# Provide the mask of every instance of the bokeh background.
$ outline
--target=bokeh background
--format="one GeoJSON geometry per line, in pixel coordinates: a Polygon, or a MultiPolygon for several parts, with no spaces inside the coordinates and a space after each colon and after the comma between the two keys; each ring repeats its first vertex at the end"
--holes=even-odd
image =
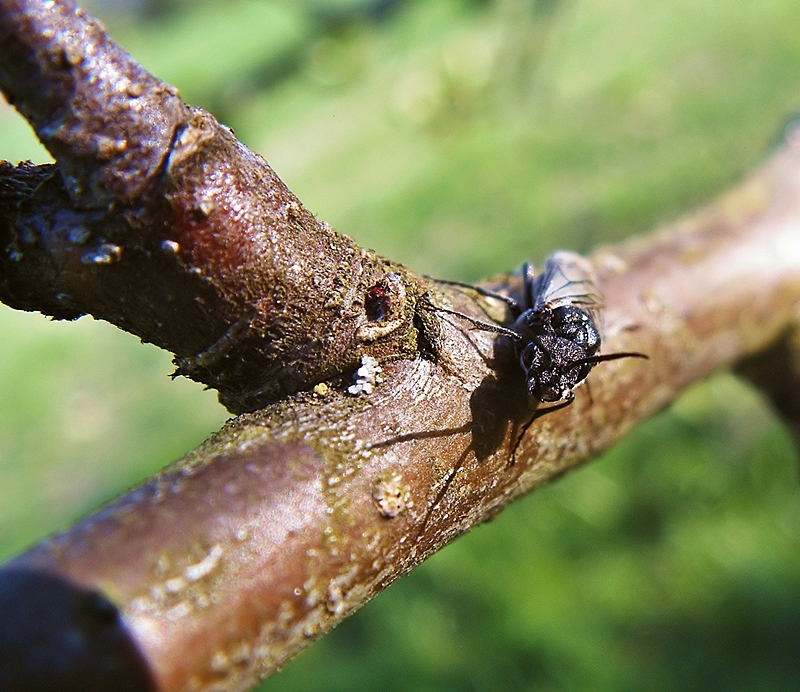
{"type": "MultiPolygon", "coordinates": [[[[210,110],[267,159],[311,210],[365,245],[428,274],[467,281],[510,269],[562,247],[582,251],[650,229],[704,203],[766,157],[800,109],[800,4],[795,0],[659,0],[192,0],[93,2],[84,4],[106,22],[114,37],[153,72],[179,87],[185,99],[210,110]]],[[[265,682],[261,690],[477,691],[482,690],[634,691],[643,690],[797,691],[800,687],[800,507],[798,456],[788,434],[760,394],[730,374],[722,373],[695,387],[597,461],[530,496],[432,558],[265,682]]],[[[199,443],[228,417],[211,393],[188,381],[169,381],[169,356],[89,317],[69,324],[0,308],[0,557],[6,557],[80,516],[199,443]]],[[[0,108],[0,158],[50,160],[12,108],[0,108]]]]}

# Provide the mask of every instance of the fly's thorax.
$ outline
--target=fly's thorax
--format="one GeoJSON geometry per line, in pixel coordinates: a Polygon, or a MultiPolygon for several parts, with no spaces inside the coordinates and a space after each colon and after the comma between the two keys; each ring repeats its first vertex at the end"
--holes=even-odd
{"type": "Polygon", "coordinates": [[[574,306],[560,306],[551,309],[550,325],[555,335],[568,340],[572,342],[581,348],[585,358],[595,355],[600,346],[601,340],[599,330],[592,316],[584,309],[574,306]]]}

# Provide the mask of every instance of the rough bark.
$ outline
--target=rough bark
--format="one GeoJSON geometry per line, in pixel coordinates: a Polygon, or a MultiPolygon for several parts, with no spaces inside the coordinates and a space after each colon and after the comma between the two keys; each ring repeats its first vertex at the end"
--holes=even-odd
{"type": "Polygon", "coordinates": [[[69,1],[6,0],[0,3],[0,89],[31,123],[58,165],[0,168],[0,300],[14,307],[70,319],[87,313],[106,320],[176,354],[177,372],[218,389],[222,403],[235,413],[252,410],[287,393],[305,389],[356,366],[363,354],[381,358],[413,354],[415,347],[412,320],[417,284],[405,269],[362,248],[309,213],[260,156],[245,147],[207,112],[183,104],[174,88],[154,78],[108,38],[102,26],[69,1]],[[369,305],[369,291],[389,289],[387,275],[403,277],[404,290],[379,306],[369,305]]]}
{"type": "MultiPolygon", "coordinates": [[[[72,5],[0,1],[0,81],[55,154],[59,168],[7,167],[0,172],[0,225],[5,253],[0,260],[0,298],[12,305],[67,318],[88,311],[175,352],[181,371],[217,388],[232,411],[250,411],[153,479],[74,526],[10,561],[0,573],[0,602],[36,599],[35,579],[54,579],[78,605],[83,618],[51,611],[42,628],[54,633],[101,632],[103,625],[131,637],[119,652],[97,654],[149,672],[157,690],[245,690],[453,538],[495,515],[512,500],[597,455],[699,378],[756,357],[798,327],[800,303],[800,143],[791,141],[762,169],[711,206],[671,227],[592,255],[606,300],[604,351],[641,351],[651,360],[625,359],[601,364],[590,374],[591,398],[580,389],[574,405],[536,420],[510,463],[518,428],[531,415],[507,341],[429,306],[438,305],[484,319],[506,320],[505,304],[463,288],[433,284],[365,250],[310,216],[259,156],[248,151],[206,113],[175,104],[175,93],[146,76],[121,78],[139,69],[72,5]],[[134,143],[106,159],[98,154],[105,130],[98,112],[107,106],[115,124],[139,108],[160,111],[143,119],[157,131],[138,140],[136,118],[112,136],[134,143]],[[383,376],[373,392],[350,393],[353,371],[364,354],[379,358],[383,376]],[[49,134],[80,128],[81,103],[111,73],[107,100],[92,101],[89,137],[49,134]],[[52,26],[70,26],[87,50],[64,60],[71,42],[52,26]],[[119,98],[119,83],[149,84],[143,94],[119,98]],[[26,80],[42,81],[41,91],[20,88],[9,54],[26,80]],[[131,153],[143,141],[162,151],[131,153]],[[127,173],[141,166],[141,180],[127,173]]],[[[520,277],[504,277],[493,287],[518,293],[520,277]]]]}

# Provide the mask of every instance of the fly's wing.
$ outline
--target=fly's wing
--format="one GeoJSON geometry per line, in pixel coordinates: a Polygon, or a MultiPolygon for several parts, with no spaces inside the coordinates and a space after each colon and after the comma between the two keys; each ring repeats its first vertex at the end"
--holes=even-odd
{"type": "Polygon", "coordinates": [[[603,305],[603,298],[597,286],[595,273],[589,261],[576,253],[568,251],[557,251],[548,258],[543,271],[536,279],[533,288],[533,309],[552,308],[569,305],[581,308],[587,312],[598,325],[603,305]]]}

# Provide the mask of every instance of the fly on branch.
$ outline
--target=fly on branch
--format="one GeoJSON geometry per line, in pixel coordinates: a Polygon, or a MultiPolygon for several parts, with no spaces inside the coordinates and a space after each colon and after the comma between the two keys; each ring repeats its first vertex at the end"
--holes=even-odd
{"type": "Polygon", "coordinates": [[[497,333],[512,340],[516,357],[525,379],[529,404],[534,411],[531,417],[521,428],[512,452],[512,463],[517,448],[531,424],[539,417],[567,406],[575,400],[574,389],[584,383],[589,373],[598,363],[627,357],[648,358],[645,354],[634,352],[599,354],[601,343],[600,327],[603,299],[597,285],[593,269],[588,260],[573,252],[557,251],[547,259],[543,272],[536,277],[531,263],[524,263],[522,270],[524,282],[522,304],[507,296],[467,284],[436,280],[440,283],[471,288],[484,295],[502,300],[508,304],[514,317],[513,324],[503,326],[477,320],[463,313],[428,304],[429,309],[454,315],[466,320],[478,329],[497,333]],[[542,408],[541,403],[554,404],[542,408]]]}

